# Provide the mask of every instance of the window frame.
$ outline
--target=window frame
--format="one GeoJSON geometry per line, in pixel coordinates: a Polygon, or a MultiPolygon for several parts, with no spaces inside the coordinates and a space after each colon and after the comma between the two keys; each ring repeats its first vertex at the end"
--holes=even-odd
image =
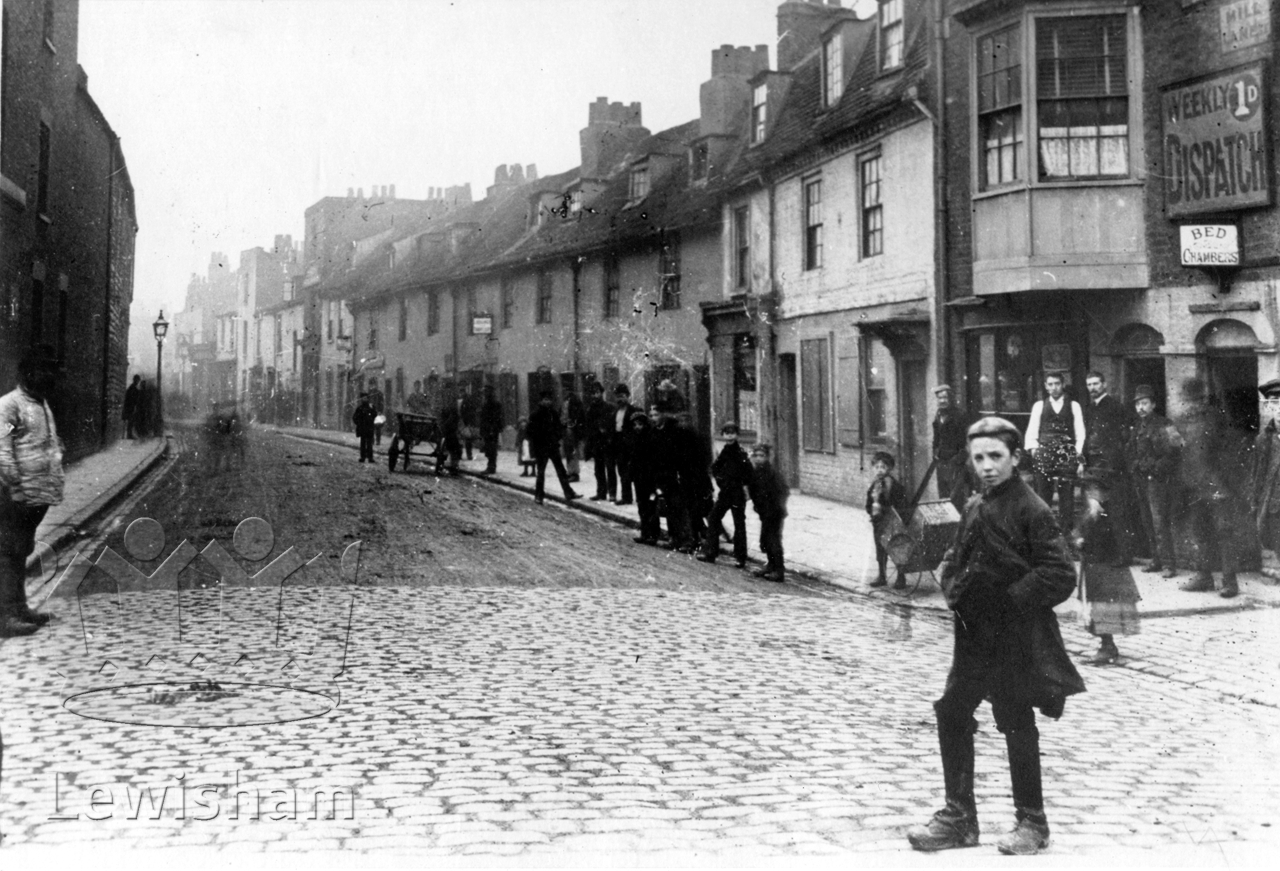
{"type": "Polygon", "coordinates": [[[514,311],[515,305],[513,285],[510,277],[504,275],[500,279],[501,329],[507,329],[513,327],[514,311]]]}
{"type": "Polygon", "coordinates": [[[1028,180],[1027,133],[1026,117],[1029,110],[1026,94],[1026,65],[1025,22],[1020,18],[1014,21],[1007,21],[1000,26],[975,37],[973,98],[976,134],[975,143],[975,156],[979,190],[992,190],[1011,185],[1023,184],[1028,180]],[[989,179],[987,138],[984,134],[984,122],[1010,115],[1015,117],[1012,139],[1007,146],[1002,141],[996,148],[998,165],[1003,169],[1002,159],[1005,147],[1011,149],[1014,163],[1012,176],[1006,179],[1003,174],[994,182],[989,179]],[[984,43],[1007,33],[1017,33],[1016,62],[984,72],[981,65],[984,43]],[[989,77],[993,94],[999,77],[1017,69],[1009,81],[1017,83],[1017,100],[995,101],[991,108],[983,109],[981,96],[983,79],[989,77]]]}
{"type": "Polygon", "coordinates": [[[428,336],[437,335],[440,330],[440,292],[434,289],[427,292],[427,306],[426,331],[428,336]]]}
{"type": "Polygon", "coordinates": [[[606,320],[621,317],[621,266],[619,258],[616,254],[611,253],[605,256],[602,265],[602,319],[606,320]]]}
{"type": "Polygon", "coordinates": [[[879,73],[889,73],[901,69],[905,63],[905,0],[880,0],[877,11],[877,68],[879,73]],[[896,8],[896,17],[886,23],[885,14],[896,8]],[[896,56],[889,55],[892,49],[896,49],[896,56]]]}
{"type": "Polygon", "coordinates": [[[859,207],[859,255],[861,260],[883,255],[884,251],[884,203],[883,192],[884,178],[883,155],[879,149],[861,154],[857,159],[859,207]],[[868,180],[868,168],[874,166],[876,170],[874,180],[868,180]],[[874,202],[868,203],[869,192],[874,189],[875,195],[874,202]]]}
{"type": "Polygon", "coordinates": [[[821,269],[823,264],[823,226],[822,203],[822,175],[813,175],[801,179],[801,194],[803,230],[802,237],[802,264],[804,272],[821,269]],[[811,195],[811,191],[816,191],[816,196],[811,195]]]}
{"type": "Polygon", "coordinates": [[[752,92],[751,121],[751,143],[756,144],[764,141],[767,132],[768,112],[768,87],[767,82],[761,82],[753,87],[752,92]]]}
{"type": "Polygon", "coordinates": [[[649,195],[651,182],[648,162],[632,166],[629,179],[629,202],[635,203],[640,201],[649,195]]]}
{"type": "Polygon", "coordinates": [[[680,282],[681,276],[681,266],[680,237],[678,232],[666,232],[659,243],[658,258],[658,269],[660,285],[659,309],[666,311],[678,310],[682,307],[680,282]]]}
{"type": "Polygon", "coordinates": [[[839,103],[843,93],[844,78],[843,67],[843,42],[840,32],[838,31],[827,39],[823,45],[822,58],[822,104],[824,109],[828,109],[839,103]]]}
{"type": "Polygon", "coordinates": [[[552,324],[553,314],[554,281],[552,273],[548,268],[537,271],[536,280],[537,284],[535,314],[535,325],[552,324]]]}
{"type": "Polygon", "coordinates": [[[734,286],[737,290],[749,292],[751,287],[750,234],[750,223],[751,213],[750,204],[733,207],[731,228],[734,257],[733,264],[733,278],[734,286]]]}
{"type": "Polygon", "coordinates": [[[1144,130],[1144,104],[1145,74],[1142,52],[1141,24],[1137,9],[1112,3],[1091,4],[1083,2],[1060,9],[1027,9],[995,19],[973,34],[970,56],[970,99],[971,183],[975,198],[1005,194],[1012,190],[1144,184],[1146,176],[1144,130]],[[1127,152],[1127,172],[1123,175],[1060,177],[1040,177],[1040,129],[1038,79],[1036,52],[1037,24],[1050,19],[1080,20],[1112,17],[1123,20],[1127,111],[1127,131],[1124,139],[1127,152]],[[1020,31],[1021,97],[1021,115],[1019,130],[1024,161],[1021,177],[1012,181],[986,184],[982,132],[979,120],[979,50],[983,39],[1015,26],[1020,31]]]}

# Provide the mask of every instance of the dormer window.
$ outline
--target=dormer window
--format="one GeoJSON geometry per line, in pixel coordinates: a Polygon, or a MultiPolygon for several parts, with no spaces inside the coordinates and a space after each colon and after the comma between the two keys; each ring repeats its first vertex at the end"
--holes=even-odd
{"type": "Polygon", "coordinates": [[[879,35],[880,67],[882,71],[892,70],[902,65],[903,61],[904,30],[903,19],[903,0],[881,0],[879,14],[879,35]]]}
{"type": "Polygon", "coordinates": [[[633,167],[630,178],[629,199],[633,202],[637,202],[647,196],[650,184],[649,169],[647,163],[633,167]]]}
{"type": "Polygon", "coordinates": [[[767,116],[767,84],[761,83],[755,87],[753,93],[751,127],[751,142],[756,143],[764,141],[767,116]]]}
{"type": "Polygon", "coordinates": [[[842,48],[841,41],[838,34],[831,38],[825,43],[823,53],[823,106],[828,108],[838,103],[843,91],[842,48]]]}

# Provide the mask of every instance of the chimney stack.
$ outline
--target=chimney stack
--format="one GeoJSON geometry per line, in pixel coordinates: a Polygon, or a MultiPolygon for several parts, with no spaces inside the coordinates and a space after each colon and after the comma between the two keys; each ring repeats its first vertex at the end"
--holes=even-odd
{"type": "Polygon", "coordinates": [[[525,168],[526,179],[530,181],[537,180],[538,174],[536,164],[528,164],[525,168]]]}
{"type": "Polygon", "coordinates": [[[389,198],[394,200],[396,196],[395,188],[395,184],[391,184],[389,187],[389,198]]]}
{"type": "Polygon", "coordinates": [[[347,195],[346,194],[348,200],[354,197],[354,188],[348,186],[347,195]]]}
{"type": "Polygon", "coordinates": [[[364,199],[364,195],[363,188],[357,188],[357,199],[362,200],[364,199]]]}
{"type": "Polygon", "coordinates": [[[588,126],[580,131],[581,159],[580,176],[585,179],[600,179],[608,177],[617,163],[633,148],[651,134],[641,123],[641,105],[638,101],[626,106],[620,102],[610,103],[606,97],[600,97],[589,106],[588,126]]]}
{"type": "Polygon", "coordinates": [[[842,18],[857,20],[853,10],[842,8],[837,0],[825,4],[820,0],[787,0],[778,7],[777,16],[778,45],[777,50],[777,65],[779,71],[790,71],[806,56],[818,47],[821,34],[836,21],[842,18]]]}
{"type": "Polygon", "coordinates": [[[769,53],[766,45],[736,47],[726,44],[711,51],[711,78],[700,86],[700,136],[731,136],[742,130],[750,110],[751,88],[748,82],[755,75],[768,69],[769,53]]]}

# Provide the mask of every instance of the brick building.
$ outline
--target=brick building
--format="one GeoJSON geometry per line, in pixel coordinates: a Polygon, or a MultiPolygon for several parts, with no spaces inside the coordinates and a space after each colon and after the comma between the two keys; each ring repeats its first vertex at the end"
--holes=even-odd
{"type": "Polygon", "coordinates": [[[66,369],[55,409],[69,459],[89,453],[118,437],[125,382],[136,225],[134,194],[118,139],[88,92],[88,74],[77,64],[78,4],[73,0],[4,0],[0,61],[0,388],[15,384],[17,361],[32,343],[47,342],[56,347],[66,369]]]}
{"type": "Polygon", "coordinates": [[[715,362],[713,378],[723,417],[775,444],[778,468],[804,491],[846,501],[859,501],[870,478],[870,454],[885,449],[898,457],[900,475],[914,484],[929,466],[929,399],[937,373],[936,187],[931,8],[924,0],[887,0],[866,20],[835,3],[785,2],[778,9],[778,70],[755,70],[747,82],[752,120],[743,150],[731,172],[737,182],[724,200],[725,281],[722,298],[705,311],[715,362]]]}

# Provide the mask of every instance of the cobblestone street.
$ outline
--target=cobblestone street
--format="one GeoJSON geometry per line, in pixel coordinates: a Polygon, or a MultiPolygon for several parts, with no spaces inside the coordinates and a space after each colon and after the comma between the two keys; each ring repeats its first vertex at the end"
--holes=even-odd
{"type": "MultiPolygon", "coordinates": [[[[950,656],[950,628],[939,613],[882,605],[840,590],[754,582],[732,568],[708,566],[631,544],[629,531],[548,506],[533,514],[525,497],[465,481],[422,479],[440,515],[478,504],[524,517],[512,530],[541,537],[502,545],[533,548],[547,564],[582,567],[583,579],[511,580],[511,562],[473,558],[465,573],[423,568],[410,582],[398,583],[391,558],[371,547],[360,585],[300,581],[298,586],[136,591],[76,598],[63,590],[46,605],[57,621],[37,635],[0,644],[0,706],[5,744],[0,819],[6,857],[55,857],[67,849],[135,850],[171,846],[258,852],[413,851],[441,857],[528,863],[633,855],[635,863],[798,861],[868,852],[875,863],[911,863],[903,829],[937,809],[942,785],[930,704],[941,688],[950,656]],[[611,561],[617,568],[594,585],[584,579],[611,561]]],[[[1275,846],[1280,825],[1280,710],[1231,693],[1275,678],[1277,610],[1146,621],[1141,635],[1121,640],[1128,666],[1084,670],[1090,692],[1072,699],[1061,722],[1042,721],[1047,805],[1055,838],[1049,862],[1156,861],[1176,856],[1214,865],[1275,846]]],[[[1013,821],[1003,744],[985,706],[979,711],[978,790],[985,845],[945,861],[965,865],[994,860],[994,839],[1013,821]]],[[[378,472],[282,442],[262,445],[251,469],[267,493],[285,454],[317,463],[335,494],[378,472]]],[[[263,506],[220,504],[181,463],[160,488],[182,484],[183,503],[222,516],[263,506]]],[[[290,545],[316,503],[304,479],[297,500],[276,505],[276,552],[290,545]]],[[[477,535],[453,532],[433,537],[434,553],[462,552],[477,535]]],[[[1083,653],[1092,641],[1074,625],[1063,627],[1070,648],[1083,653]]],[[[170,498],[160,489],[136,508],[140,517],[170,498]]],[[[385,530],[407,527],[404,516],[387,514],[385,530]]],[[[338,527],[311,529],[317,543],[338,527]]],[[[165,525],[187,522],[170,510],[165,525]]]]}

